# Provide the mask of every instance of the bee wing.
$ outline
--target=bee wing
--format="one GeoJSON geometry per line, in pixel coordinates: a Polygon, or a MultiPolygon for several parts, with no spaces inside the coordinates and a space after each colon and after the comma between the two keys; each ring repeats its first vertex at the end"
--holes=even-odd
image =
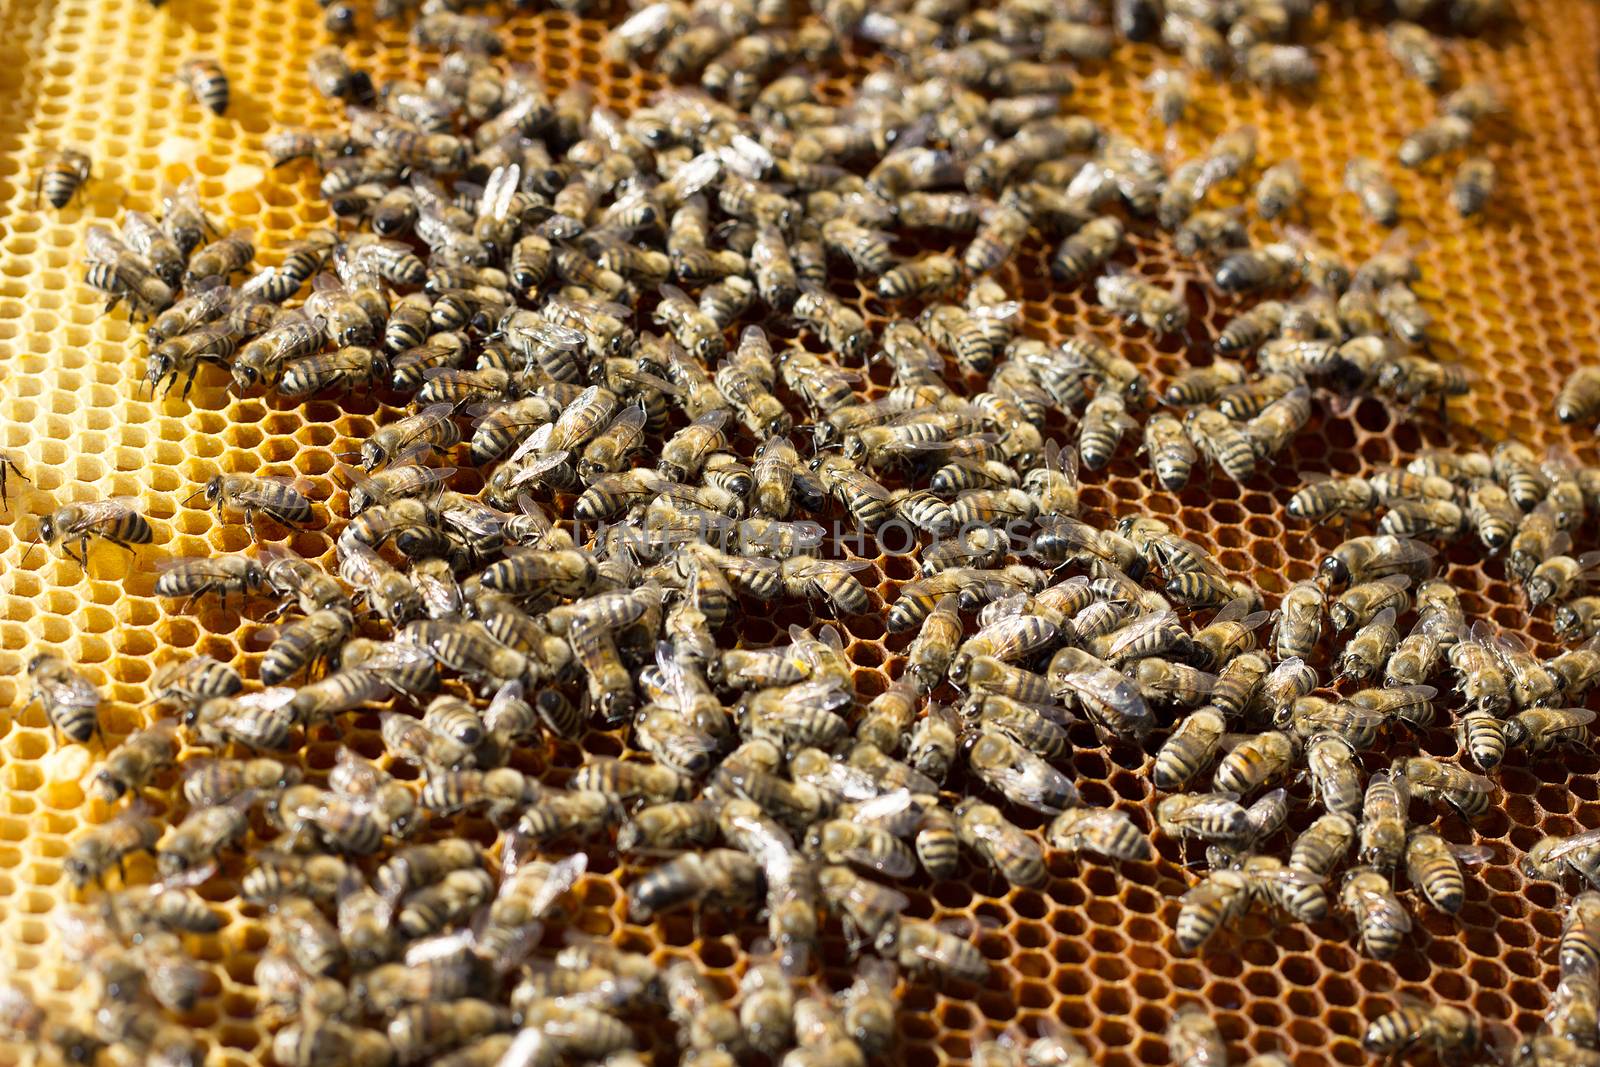
{"type": "Polygon", "coordinates": [[[406,966],[414,968],[462,957],[473,948],[477,937],[469,928],[463,928],[450,933],[437,935],[413,942],[408,946],[404,956],[406,966]]]}
{"type": "Polygon", "coordinates": [[[892,833],[901,836],[893,827],[914,827],[921,814],[915,805],[910,790],[900,789],[884,795],[861,801],[852,807],[852,819],[864,823],[881,824],[892,833]]]}
{"type": "Polygon", "coordinates": [[[834,679],[802,682],[786,689],[787,698],[784,702],[786,708],[809,707],[833,713],[837,713],[851,705],[854,699],[850,691],[834,679]]]}
{"type": "Polygon", "coordinates": [[[138,512],[140,503],[139,498],[129,496],[97,501],[89,501],[76,504],[77,514],[73,521],[65,525],[68,533],[77,533],[91,531],[98,526],[115,522],[138,512]]]}
{"type": "Polygon", "coordinates": [[[255,693],[242,694],[233,698],[236,705],[246,710],[269,714],[286,707],[294,700],[297,691],[290,687],[271,687],[255,693]]]}
{"type": "MultiPolygon", "coordinates": [[[[1214,625],[1232,622],[1237,622],[1246,618],[1249,613],[1250,601],[1244,598],[1236,598],[1223,606],[1212,619],[1209,625],[1214,625]]],[[[1264,618],[1270,616],[1269,612],[1257,612],[1264,618]]]]}
{"type": "Polygon", "coordinates": [[[1178,822],[1189,822],[1220,817],[1232,820],[1237,819],[1242,821],[1245,816],[1245,810],[1239,803],[1239,794],[1223,791],[1209,794],[1186,807],[1178,818],[1178,822]]]}
{"type": "Polygon", "coordinates": [[[75,670],[67,669],[54,676],[41,680],[35,679],[33,683],[38,697],[58,706],[79,710],[95,709],[101,703],[101,695],[96,687],[87,679],[78,674],[75,670]]]}
{"type": "Polygon", "coordinates": [[[821,790],[833,793],[847,801],[870,801],[882,794],[882,788],[877,780],[865,771],[838,760],[832,760],[828,768],[816,783],[821,790]]]}
{"type": "Polygon", "coordinates": [[[791,576],[797,578],[810,578],[832,576],[847,573],[851,574],[871,569],[873,565],[869,560],[833,560],[797,557],[784,562],[783,568],[791,576]]]}
{"type": "Polygon", "coordinates": [[[446,508],[441,513],[445,524],[459,533],[476,538],[490,538],[499,535],[503,528],[507,516],[477,501],[470,501],[464,506],[446,508]]]}
{"type": "Polygon", "coordinates": [[[1458,862],[1469,865],[1476,865],[1488,862],[1494,858],[1493,850],[1485,846],[1472,846],[1452,844],[1447,844],[1448,849],[1458,862]]]}
{"type": "Polygon", "coordinates": [[[1600,849],[1600,827],[1566,837],[1550,848],[1546,855],[1548,860],[1555,860],[1574,853],[1600,849]]]}
{"type": "Polygon", "coordinates": [[[360,664],[360,669],[377,674],[393,689],[404,691],[405,687],[399,683],[404,680],[405,671],[433,665],[434,660],[423,647],[403,642],[393,641],[385,644],[381,650],[360,664]]]}
{"type": "Polygon", "coordinates": [[[300,497],[306,496],[296,479],[277,475],[251,475],[251,480],[247,482],[242,490],[234,494],[234,498],[237,503],[250,506],[271,506],[279,502],[274,500],[273,489],[286,490],[300,497]]]}

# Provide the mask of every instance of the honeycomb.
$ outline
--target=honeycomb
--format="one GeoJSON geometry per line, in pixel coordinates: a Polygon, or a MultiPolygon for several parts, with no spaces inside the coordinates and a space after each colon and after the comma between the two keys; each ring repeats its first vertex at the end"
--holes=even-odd
{"type": "MultiPolygon", "coordinates": [[[[191,177],[214,215],[256,228],[260,261],[327,217],[310,172],[272,173],[260,145],[269,129],[335,117],[305,81],[305,58],[326,38],[312,0],[168,0],[9,0],[0,56],[0,434],[34,484],[14,483],[0,542],[0,786],[0,972],[27,981],[45,1005],[69,1009],[78,981],[51,918],[73,897],[61,865],[73,832],[108,815],[78,784],[104,746],[58,746],[38,705],[24,708],[23,665],[35,649],[55,649],[103,686],[105,747],[149,722],[148,678],[167,659],[203,653],[243,666],[260,656],[259,607],[181,614],[153,594],[157,558],[247,548],[249,533],[184,500],[215,472],[262,471],[305,477],[330,513],[344,513],[343,491],[331,475],[341,455],[396,411],[365,401],[238,399],[205,374],[187,400],[140,395],[143,355],[134,330],[77,280],[84,227],[126,208],[155,208],[162,185],[191,177]],[[93,548],[88,573],[54,552],[25,553],[39,516],[72,499],[137,496],[158,534],[132,561],[111,545],[93,548]],[[83,146],[96,163],[84,196],[61,213],[35,210],[33,180],[49,147],[83,146]],[[186,56],[213,53],[233,80],[234,102],[223,119],[202,111],[171,78],[186,56]]],[[[1389,963],[1362,958],[1339,914],[1310,928],[1255,914],[1193,958],[1176,952],[1170,931],[1187,877],[1177,844],[1162,839],[1156,861],[1110,867],[1052,852],[1047,887],[1017,891],[967,860],[955,881],[909,890],[912,916],[969,919],[997,977],[988,987],[907,983],[897,1061],[915,1067],[967,1062],[973,1042],[1016,1025],[1033,1033],[1045,1017],[1064,1023],[1103,1065],[1167,1062],[1164,1029],[1178,1006],[1208,1004],[1237,1057],[1280,1049],[1299,1065],[1365,1062],[1364,1027],[1405,993],[1469,1008],[1493,1030],[1532,1034],[1555,982],[1562,890],[1523,879],[1516,860],[1541,835],[1600,827],[1600,758],[1573,752],[1534,758],[1514,752],[1498,774],[1503,803],[1470,829],[1445,819],[1446,837],[1488,845],[1495,858],[1469,878],[1467,904],[1454,919],[1416,907],[1417,929],[1389,963]]],[[[1554,423],[1551,400],[1600,328],[1600,248],[1576,235],[1599,232],[1600,175],[1572,161],[1572,146],[1600,143],[1600,8],[1519,0],[1514,23],[1481,39],[1446,42],[1453,79],[1494,81],[1516,102],[1489,148],[1505,190],[1484,219],[1464,222],[1449,208],[1447,171],[1388,169],[1402,196],[1403,225],[1421,248],[1421,294],[1436,318],[1434,353],[1470,367],[1477,389],[1451,405],[1449,421],[1395,412],[1372,398],[1315,418],[1293,445],[1301,469],[1361,473],[1434,445],[1515,436],[1538,447],[1560,442],[1594,463],[1594,443],[1554,423]]],[[[1391,160],[1399,138],[1434,112],[1428,90],[1400,77],[1376,27],[1319,13],[1323,77],[1315,98],[1268,97],[1241,83],[1198,84],[1194,122],[1178,130],[1176,152],[1193,155],[1225,128],[1255,124],[1263,159],[1300,159],[1309,184],[1302,215],[1322,242],[1354,261],[1384,240],[1338,184],[1349,155],[1391,160]]],[[[1271,595],[1306,577],[1342,532],[1309,529],[1283,512],[1300,477],[1281,465],[1241,486],[1219,479],[1167,493],[1127,454],[1085,480],[1084,509],[1095,522],[1142,510],[1158,515],[1271,595]]],[[[242,862],[235,855],[203,890],[228,922],[187,946],[214,974],[214,986],[183,1022],[207,1034],[213,1067],[267,1063],[270,1036],[256,1018],[251,973],[267,936],[261,912],[234,899],[242,862]]],[[[633,950],[696,961],[730,995],[758,929],[714,915],[628,922],[622,888],[637,872],[598,852],[579,888],[578,928],[633,950]]],[[[659,78],[601,60],[604,21],[524,11],[502,25],[510,59],[533,64],[554,88],[590,79],[601,103],[626,112],[662,86],[659,78]]],[[[1162,383],[1186,365],[1182,339],[1130,335],[1081,292],[1052,293],[1041,247],[1028,244],[1000,279],[1024,301],[1025,330],[1046,339],[1092,329],[1162,383]]],[[[1072,106],[1105,124],[1162,142],[1139,82],[1172,59],[1146,46],[1120,44],[1112,62],[1083,72],[1072,106]]],[[[1154,802],[1144,751],[1102,742],[1080,725],[1073,766],[1086,804],[1120,806],[1150,829],[1154,802]]],[[[1552,653],[1548,614],[1529,621],[1500,566],[1463,541],[1445,557],[1470,617],[1487,617],[1552,653]]],[[[849,620],[848,650],[864,698],[901,670],[906,641],[870,617],[849,620]]],[[[345,48],[379,80],[417,69],[402,26],[382,23],[345,48]]],[[[304,759],[325,770],[340,742],[379,757],[376,717],[360,716],[342,738],[329,726],[313,731],[304,759]]],[[[1191,343],[1199,355],[1235,306],[1204,286],[1191,286],[1191,343]]],[[[1192,269],[1161,241],[1134,237],[1131,266],[1163,282],[1192,269]]],[[[860,577],[887,601],[914,573],[914,560],[885,556],[860,577]]],[[[749,621],[744,639],[762,645],[809,614],[794,605],[749,621]]],[[[825,979],[836,988],[848,982],[849,962],[836,929],[824,944],[825,979]]],[[[531,754],[523,769],[558,772],[582,762],[577,745],[531,754]]],[[[331,559],[331,537],[318,528],[287,538],[301,555],[331,559]]],[[[1456,748],[1444,729],[1422,735],[1419,750],[1442,757],[1456,748]]],[[[616,734],[591,733],[580,747],[608,755],[624,750],[616,734]]],[[[0,1065],[32,1061],[30,1051],[0,1045],[0,1065]]],[[[887,309],[842,282],[877,323],[887,309]]],[[[129,865],[130,882],[150,877],[148,856],[129,865]]],[[[463,830],[488,844],[492,829],[469,819],[463,830]]],[[[857,73],[879,61],[860,53],[845,60],[857,73]]],[[[1288,832],[1309,821],[1301,802],[1288,832]]]]}

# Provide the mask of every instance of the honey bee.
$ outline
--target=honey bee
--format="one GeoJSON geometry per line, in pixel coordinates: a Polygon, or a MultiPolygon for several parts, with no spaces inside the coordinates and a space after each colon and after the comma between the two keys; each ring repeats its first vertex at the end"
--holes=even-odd
{"type": "Polygon", "coordinates": [[[1567,836],[1544,836],[1528,849],[1521,862],[1521,868],[1526,876],[1551,881],[1563,882],[1568,874],[1576,874],[1600,889],[1600,832],[1590,830],[1567,836]]]}
{"type": "Polygon", "coordinates": [[[1238,870],[1223,868],[1213,870],[1199,883],[1182,896],[1176,926],[1176,943],[1183,952],[1194,952],[1224,927],[1237,920],[1249,906],[1251,895],[1250,881],[1238,870]]]}
{"type": "Polygon", "coordinates": [[[92,538],[101,538],[132,553],[134,544],[148,544],[154,540],[154,532],[149,523],[137,510],[138,502],[131,497],[66,505],[40,520],[36,544],[41,541],[49,546],[61,541],[65,553],[86,568],[88,545],[92,538]],[[78,552],[73,554],[72,542],[77,542],[78,552]]]}
{"type": "Polygon", "coordinates": [[[1495,650],[1489,642],[1475,634],[1469,638],[1459,639],[1447,649],[1448,658],[1458,677],[1460,690],[1469,707],[1503,716],[1511,704],[1511,680],[1495,650]]]}
{"type": "Polygon", "coordinates": [[[1394,188],[1377,164],[1367,159],[1358,157],[1349,161],[1344,171],[1344,186],[1346,191],[1356,196],[1363,210],[1375,221],[1384,226],[1394,226],[1398,220],[1398,195],[1394,188]]]}
{"type": "MultiPolygon", "coordinates": [[[[1219,360],[1207,366],[1188,369],[1175,378],[1164,394],[1166,403],[1177,406],[1195,406],[1214,402],[1225,387],[1244,383],[1246,373],[1241,364],[1230,360],[1219,360]]],[[[1231,332],[1246,316],[1241,316],[1232,321],[1217,341],[1218,347],[1228,352],[1243,351],[1252,346],[1241,338],[1237,332],[1231,332]]],[[[1262,302],[1249,314],[1260,313],[1263,307],[1276,306],[1281,314],[1282,305],[1271,302],[1262,302]]],[[[1265,329],[1275,329],[1275,324],[1265,329]]]]}
{"type": "Polygon", "coordinates": [[[229,101],[230,89],[227,77],[215,59],[209,56],[197,56],[185,60],[178,68],[176,80],[187,88],[197,103],[217,115],[221,115],[226,111],[229,101]]]}
{"type": "Polygon", "coordinates": [[[1506,721],[1505,730],[1506,741],[1535,753],[1544,751],[1559,744],[1586,744],[1591,736],[1587,725],[1594,721],[1595,713],[1581,708],[1554,709],[1544,708],[1533,708],[1519,712],[1506,721]]]}
{"type": "Polygon", "coordinates": [[[1270,166],[1263,171],[1254,189],[1254,200],[1257,212],[1265,220],[1274,220],[1284,215],[1299,203],[1304,193],[1303,180],[1299,163],[1293,159],[1270,166]]]}
{"type": "Polygon", "coordinates": [[[1220,467],[1231,478],[1239,482],[1247,481],[1255,472],[1258,460],[1250,438],[1231,420],[1217,411],[1203,408],[1191,412],[1185,420],[1185,426],[1193,443],[1208,460],[1220,467]]]}
{"type": "Polygon", "coordinates": [[[1413,885],[1419,888],[1430,904],[1446,914],[1456,914],[1464,902],[1465,887],[1459,863],[1483,863],[1493,855],[1488,849],[1452,846],[1437,834],[1425,828],[1413,828],[1407,841],[1406,860],[1408,875],[1413,885]]]}
{"type": "Polygon", "coordinates": [[[1312,655],[1321,637],[1323,612],[1327,603],[1325,593],[1320,585],[1310,581],[1297,583],[1285,593],[1280,605],[1279,616],[1274,638],[1275,651],[1281,659],[1296,658],[1304,659],[1312,655]]]}
{"type": "Polygon", "coordinates": [[[1118,217],[1106,215],[1091,219],[1061,241],[1052,254],[1050,261],[1050,270],[1053,278],[1065,284],[1076,283],[1108,262],[1121,246],[1125,236],[1125,227],[1118,217]]]}
{"type": "MultiPolygon", "coordinates": [[[[1436,551],[1427,545],[1394,534],[1348,539],[1322,560],[1319,566],[1319,575],[1335,587],[1369,582],[1392,575],[1406,575],[1414,581],[1421,581],[1429,575],[1436,551]]],[[[1380,603],[1373,611],[1389,605],[1380,603]]]]}
{"type": "Polygon", "coordinates": [[[885,928],[877,938],[875,946],[880,954],[892,959],[902,969],[918,975],[949,977],[971,982],[982,982],[988,974],[988,965],[974,944],[966,939],[935,925],[907,917],[885,928]]]}
{"type": "Polygon", "coordinates": [[[1122,439],[1138,426],[1127,412],[1125,403],[1120,395],[1108,391],[1096,395],[1083,415],[1080,427],[1078,451],[1084,465],[1092,470],[1102,469],[1111,461],[1122,439]]]}
{"type": "Polygon", "coordinates": [[[644,849],[657,850],[697,848],[712,844],[718,832],[715,811],[709,805],[698,802],[666,802],[647,806],[634,814],[618,833],[618,849],[629,851],[644,849]]]}
{"type": "Polygon", "coordinates": [[[1150,842],[1125,812],[1115,809],[1074,808],[1063,812],[1052,821],[1046,833],[1046,839],[1054,847],[1075,853],[1088,851],[1120,860],[1149,860],[1153,854],[1150,842]]]}
{"type": "Polygon", "coordinates": [[[89,788],[91,794],[107,803],[112,803],[149,785],[158,773],[174,764],[178,750],[175,725],[170,722],[163,722],[146,729],[135,732],[109,753],[104,764],[94,775],[89,788]]]}
{"type": "Polygon", "coordinates": [[[1398,951],[1401,939],[1412,927],[1411,917],[1392,893],[1388,875],[1370,867],[1363,866],[1350,869],[1345,876],[1340,895],[1341,903],[1356,919],[1363,949],[1371,957],[1381,960],[1389,959],[1398,951]]]}
{"type": "Polygon", "coordinates": [[[1393,871],[1403,855],[1407,833],[1406,811],[1410,795],[1411,779],[1401,770],[1379,770],[1369,780],[1362,808],[1360,840],[1360,856],[1362,863],[1382,871],[1393,871]]]}
{"type": "Polygon", "coordinates": [[[98,711],[102,698],[94,684],[59,657],[48,653],[40,653],[30,658],[27,667],[31,688],[30,702],[39,701],[53,729],[73,741],[82,743],[99,730],[98,711]]]}
{"type": "Polygon", "coordinates": [[[1248,243],[1248,237],[1236,212],[1208,209],[1191,213],[1174,235],[1174,247],[1185,256],[1222,256],[1248,243]]]}
{"type": "Polygon", "coordinates": [[[837,913],[845,927],[846,935],[852,944],[871,943],[880,936],[895,929],[907,899],[897,891],[859,876],[847,867],[826,865],[819,871],[818,881],[823,900],[829,909],[837,913]]]}
{"type": "Polygon", "coordinates": [[[1196,837],[1209,841],[1227,843],[1239,840],[1249,832],[1246,810],[1238,803],[1238,795],[1229,793],[1208,794],[1179,794],[1162,799],[1157,809],[1157,824],[1164,832],[1175,838],[1196,837]]]}
{"type": "Polygon", "coordinates": [[[121,870],[125,857],[138,852],[152,850],[163,834],[163,826],[152,818],[144,804],[135,804],[120,813],[108,822],[91,827],[75,841],[68,851],[64,866],[74,887],[81,889],[92,882],[99,883],[113,866],[121,870]]]}
{"type": "Polygon", "coordinates": [[[1356,840],[1357,828],[1355,821],[1347,813],[1329,812],[1319,818],[1297,837],[1291,848],[1289,863],[1291,869],[1303,870],[1324,878],[1344,857],[1356,840]]]}
{"type": "Polygon", "coordinates": [[[249,828],[248,811],[251,797],[243,795],[224,804],[192,810],[157,848],[158,867],[164,876],[169,877],[215,862],[217,853],[242,839],[249,828]]]}
{"type": "Polygon", "coordinates": [[[1397,761],[1394,774],[1405,778],[1412,793],[1426,800],[1446,803],[1466,819],[1472,819],[1486,812],[1491,804],[1493,787],[1490,780],[1428,757],[1414,757],[1397,761]]]}
{"type": "Polygon", "coordinates": [[[1385,665],[1400,639],[1395,624],[1395,609],[1387,606],[1353,634],[1346,643],[1337,660],[1338,679],[1350,678],[1360,682],[1372,677],[1385,665]]]}
{"type": "Polygon", "coordinates": [[[63,209],[74,199],[92,176],[92,159],[86,152],[75,148],[65,147],[52,150],[40,171],[35,190],[35,205],[42,191],[45,200],[56,209],[63,209]]]}
{"type": "MultiPolygon", "coordinates": [[[[1402,1055],[1411,1048],[1421,1046],[1431,1047],[1440,1058],[1456,1053],[1473,1053],[1479,1049],[1479,1026],[1464,1010],[1448,1005],[1429,1006],[1418,1002],[1411,1002],[1372,1021],[1363,1039],[1363,1047],[1372,1054],[1402,1055]]],[[[1376,958],[1386,958],[1374,952],[1376,958]]]]}
{"type": "Polygon", "coordinates": [[[686,853],[651,871],[628,888],[629,913],[641,919],[689,903],[714,907],[733,908],[752,904],[760,894],[764,876],[759,862],[741,852],[727,849],[714,849],[701,853],[686,853]]]}
{"type": "Polygon", "coordinates": [[[1440,156],[1460,150],[1469,143],[1473,132],[1472,122],[1446,113],[1409,134],[1401,143],[1397,157],[1403,167],[1416,168],[1440,156]]]}
{"type": "Polygon", "coordinates": [[[1163,289],[1131,273],[1119,272],[1102,275],[1096,282],[1097,297],[1101,304],[1130,322],[1138,322],[1157,335],[1183,331],[1188,322],[1189,313],[1184,294],[1185,288],[1181,281],[1169,289],[1163,289]]]}
{"type": "Polygon", "coordinates": [[[1151,95],[1150,114],[1165,126],[1170,127],[1182,121],[1192,105],[1192,84],[1187,74],[1178,69],[1162,69],[1154,72],[1141,83],[1141,88],[1151,95]]]}
{"type": "Polygon", "coordinates": [[[436,404],[382,427],[361,445],[362,470],[369,472],[390,464],[419,445],[443,452],[453,447],[461,441],[459,428],[451,417],[453,408],[447,404],[436,404]]]}

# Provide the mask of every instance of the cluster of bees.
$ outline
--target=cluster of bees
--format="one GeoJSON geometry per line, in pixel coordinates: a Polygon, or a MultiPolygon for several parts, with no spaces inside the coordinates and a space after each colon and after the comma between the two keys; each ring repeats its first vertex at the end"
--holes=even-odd
{"type": "MultiPolygon", "coordinates": [[[[1600,675],[1600,648],[1588,643],[1545,661],[1465,610],[1436,568],[1437,544],[1476,535],[1570,637],[1600,634],[1600,600],[1580,593],[1596,561],[1570,546],[1600,492],[1597,472],[1509,441],[1489,453],[1429,452],[1405,468],[1310,483],[1287,506],[1295,518],[1376,522],[1334,550],[1269,613],[1259,591],[1152,516],[1099,526],[1080,513],[1078,465],[1097,471],[1139,439],[1157,485],[1176,492],[1202,470],[1243,482],[1284,455],[1325,397],[1374,394],[1408,410],[1466,392],[1463,370],[1430,357],[1415,258],[1396,242],[1353,270],[1300,230],[1254,246],[1235,204],[1277,223],[1297,210],[1300,165],[1258,159],[1254,130],[1229,130],[1194,160],[1168,161],[1064,108],[1075,65],[1105,59],[1116,37],[1157,40],[1195,68],[1292,88],[1316,81],[1315,59],[1295,38],[1311,12],[1273,0],[1095,5],[826,3],[804,20],[783,3],[662,0],[622,21],[605,47],[687,83],[625,117],[505,63],[491,22],[432,4],[412,24],[415,45],[443,54],[427,79],[377,85],[332,48],[314,55],[311,84],[348,108],[343,127],[277,131],[264,146],[280,168],[313,162],[334,219],[259,268],[249,232],[220,233],[190,185],[87,235],[87,283],[148,322],[147,387],[187,393],[202,373],[285,398],[376,391],[404,406],[341,471],[349,513],[333,517],[335,574],[283,548],[166,561],[155,589],[175,602],[273,600],[279,620],[252,678],[204,656],[162,666],[151,687],[169,716],[121,741],[92,772],[89,792],[117,812],[72,843],[65,871],[88,901],[62,918],[64,940],[101,992],[88,1026],[39,1010],[20,987],[0,989],[0,1029],[83,1063],[117,1043],[158,1064],[199,1064],[204,1047],[157,1009],[183,1014],[208,986],[180,940],[221,923],[194,890],[247,855],[239,896],[266,909],[271,937],[254,975],[279,1065],[643,1063],[631,1023],[654,1012],[675,1024],[683,1063],[720,1067],[753,1052],[790,1067],[861,1064],[893,1047],[900,978],[984,984],[990,965],[968,935],[912,916],[894,881],[955,878],[965,855],[1014,887],[1045,886],[1054,852],[1151,862],[1152,836],[1204,843],[1208,868],[1178,905],[1174,943],[1197,952],[1252,907],[1313,923],[1340,909],[1370,956],[1391,958],[1412,926],[1394,882],[1402,863],[1417,898],[1450,915],[1465,902],[1464,864],[1487,858],[1410,819],[1413,796],[1470,822],[1493,806],[1492,773],[1509,749],[1587,742],[1594,713],[1573,706],[1600,675]],[[1137,366],[1086,332],[1054,345],[1029,336],[997,272],[1040,236],[1057,286],[1086,286],[1136,333],[1191,336],[1186,282],[1161,286],[1115,262],[1131,231],[1156,229],[1197,266],[1194,281],[1252,301],[1212,341],[1214,356],[1156,390],[1137,366]],[[763,917],[768,941],[729,1000],[698,970],[567,935],[590,854],[610,849],[649,866],[625,890],[634,922],[682,908],[763,917]],[[864,701],[837,630],[813,624],[773,648],[730,648],[741,617],[787,598],[910,636],[900,677],[864,701]],[[1114,743],[1153,748],[1154,814],[1084,806],[1069,772],[1077,721],[1114,743]],[[921,543],[920,574],[881,606],[823,522],[879,536],[896,523],[921,543]],[[399,777],[346,747],[327,772],[305,772],[293,755],[310,735],[376,709],[387,757],[419,772],[399,777]],[[1447,669],[1461,698],[1458,760],[1404,755],[1364,779],[1364,757],[1432,724],[1447,669]],[[896,57],[835,106],[795,64],[824,64],[853,38],[896,57]],[[527,754],[599,728],[625,730],[631,757],[586,756],[570,775],[527,773],[527,754]],[[1288,822],[1287,783],[1303,773],[1322,812],[1279,859],[1261,851],[1288,822]],[[828,921],[842,928],[855,973],[838,992],[812,985],[828,921]],[[877,331],[828,285],[843,270],[898,312],[877,331]],[[181,819],[158,818],[140,795],[169,780],[183,750],[181,819]],[[131,856],[154,855],[156,885],[95,891],[131,856]],[[447,834],[463,815],[487,819],[499,847],[447,834]],[[1048,419],[1073,427],[1075,448],[1046,437],[1048,419]]],[[[1573,901],[1550,1025],[1517,1052],[1524,1065],[1597,1063],[1594,893],[1573,901]]],[[[219,473],[194,494],[256,531],[318,522],[306,488],[260,473],[219,473]]],[[[1461,1008],[1406,1004],[1372,1022],[1364,1043],[1375,1054],[1476,1049],[1485,1035],[1461,1008]]],[[[37,538],[85,562],[96,537],[130,549],[155,537],[130,500],[68,504],[41,520],[37,538]]],[[[28,664],[34,694],[66,739],[92,740],[102,697],[70,664],[44,653],[28,664]]],[[[1504,108],[1491,86],[1463,85],[1400,153],[1405,166],[1466,146],[1475,122],[1504,108]]],[[[1076,1039],[1054,1030],[980,1041],[973,1058],[1000,1067],[1090,1063],[1076,1039]]],[[[1600,883],[1600,832],[1542,841],[1523,861],[1530,876],[1600,883]]],[[[1226,1063],[1226,1044],[1205,1012],[1183,1011],[1167,1036],[1176,1064],[1226,1063]]],[[[1474,31],[1499,16],[1492,0],[1407,1],[1396,13],[1474,31]]],[[[1399,203],[1378,166],[1354,160],[1345,185],[1378,223],[1394,224],[1399,203]]],[[[1389,29],[1398,62],[1436,87],[1439,47],[1411,20],[1389,29]]],[[[88,158],[64,151],[40,178],[57,207],[88,177],[88,158]]],[[[1165,70],[1148,85],[1163,122],[1188,113],[1187,73],[1165,70]]],[[[185,77],[198,99],[221,114],[227,81],[212,65],[185,77]]],[[[1483,209],[1492,171],[1462,167],[1457,207],[1483,209]]]]}

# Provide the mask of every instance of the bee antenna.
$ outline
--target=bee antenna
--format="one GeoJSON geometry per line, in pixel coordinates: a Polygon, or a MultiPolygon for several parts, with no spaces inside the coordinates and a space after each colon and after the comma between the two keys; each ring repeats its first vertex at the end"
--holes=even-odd
{"type": "Polygon", "coordinates": [[[185,506],[186,506],[198,496],[203,496],[206,492],[206,487],[202,485],[202,487],[189,495],[183,502],[185,506]]]}
{"type": "Polygon", "coordinates": [[[41,537],[37,537],[31,542],[22,559],[19,566],[22,568],[26,568],[28,560],[34,547],[40,543],[41,537]]]}

